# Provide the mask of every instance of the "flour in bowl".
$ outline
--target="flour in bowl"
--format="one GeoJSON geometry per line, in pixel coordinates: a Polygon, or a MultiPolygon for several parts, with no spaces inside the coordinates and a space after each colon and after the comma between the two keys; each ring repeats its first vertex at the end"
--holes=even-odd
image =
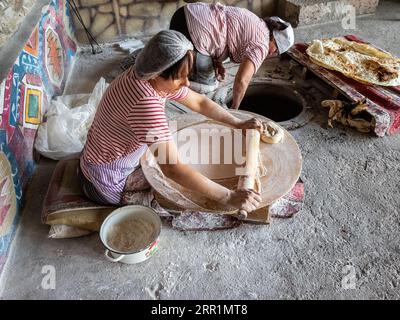
{"type": "Polygon", "coordinates": [[[155,239],[155,235],[156,229],[153,223],[144,219],[137,217],[131,217],[124,220],[113,226],[111,226],[108,235],[107,241],[110,247],[117,251],[122,252],[134,252],[145,248],[149,245],[151,241],[155,239]]]}

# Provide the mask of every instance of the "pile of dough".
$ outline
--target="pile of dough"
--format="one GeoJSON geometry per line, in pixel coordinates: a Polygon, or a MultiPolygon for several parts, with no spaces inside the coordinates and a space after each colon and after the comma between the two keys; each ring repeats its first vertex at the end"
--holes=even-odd
{"type": "Polygon", "coordinates": [[[284,135],[284,132],[282,128],[281,128],[276,124],[272,121],[265,121],[267,122],[263,122],[263,132],[261,135],[261,140],[266,143],[272,144],[279,143],[282,139],[284,135]]]}

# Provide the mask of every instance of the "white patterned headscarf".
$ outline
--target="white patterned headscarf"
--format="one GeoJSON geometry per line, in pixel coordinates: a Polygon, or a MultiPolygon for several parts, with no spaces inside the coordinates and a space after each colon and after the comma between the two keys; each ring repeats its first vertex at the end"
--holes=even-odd
{"type": "Polygon", "coordinates": [[[280,54],[281,54],[287,51],[294,43],[294,32],[292,27],[290,23],[287,22],[276,16],[270,18],[270,19],[281,23],[287,27],[280,30],[276,29],[277,30],[273,30],[273,34],[279,53],[280,54]]]}

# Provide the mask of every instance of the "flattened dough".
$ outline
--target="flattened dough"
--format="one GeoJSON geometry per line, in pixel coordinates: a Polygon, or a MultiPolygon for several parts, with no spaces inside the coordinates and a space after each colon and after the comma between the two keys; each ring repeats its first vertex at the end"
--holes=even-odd
{"type": "Polygon", "coordinates": [[[279,127],[279,126],[272,121],[266,121],[264,122],[263,123],[263,132],[261,135],[261,140],[266,143],[270,144],[274,144],[278,143],[283,139],[284,133],[283,129],[279,127]]]}
{"type": "Polygon", "coordinates": [[[388,53],[381,51],[367,44],[362,44],[340,38],[332,38],[330,39],[314,40],[306,51],[311,60],[315,63],[328,69],[340,72],[346,76],[354,79],[360,82],[368,84],[375,84],[385,86],[396,86],[400,85],[400,61],[397,57],[393,56],[388,53]]]}

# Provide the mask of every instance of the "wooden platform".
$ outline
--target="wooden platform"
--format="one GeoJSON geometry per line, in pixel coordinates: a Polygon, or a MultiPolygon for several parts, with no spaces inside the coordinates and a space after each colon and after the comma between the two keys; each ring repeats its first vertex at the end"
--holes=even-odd
{"type": "MultiPolygon", "coordinates": [[[[266,170],[266,174],[260,177],[261,191],[262,200],[260,208],[264,208],[273,204],[291,191],[297,182],[301,173],[302,159],[300,150],[296,142],[289,132],[283,129],[286,133],[281,143],[273,144],[268,144],[264,143],[260,144],[261,161],[266,170]]],[[[157,199],[162,206],[167,209],[178,210],[188,210],[232,214],[236,213],[237,209],[227,207],[202,195],[194,193],[164,176],[155,161],[152,153],[149,149],[141,159],[141,165],[146,178],[158,195],[157,199]]],[[[204,169],[205,165],[189,163],[195,170],[203,174],[212,180],[230,189],[235,189],[237,185],[239,177],[235,172],[235,168],[228,170],[222,170],[226,162],[221,161],[221,164],[207,164],[210,166],[215,166],[225,172],[227,176],[223,177],[218,175],[218,170],[214,170],[212,175],[208,174],[204,169]]],[[[188,135],[183,131],[189,128],[201,132],[202,129],[196,128],[197,124],[203,123],[206,117],[196,114],[188,114],[170,120],[170,128],[177,128],[171,132],[175,138],[177,132],[180,132],[184,137],[188,135]]],[[[236,116],[241,119],[249,119],[253,117],[257,117],[266,121],[265,117],[245,111],[230,111],[236,116]]],[[[183,148],[179,148],[179,139],[177,139],[178,150],[181,152],[183,148]]],[[[216,123],[214,129],[222,129],[216,123]]],[[[266,211],[264,210],[261,215],[266,217],[266,211]]],[[[187,144],[186,140],[180,142],[183,145],[187,144]]],[[[254,217],[249,213],[249,219],[254,217]]],[[[224,126],[222,128],[226,130],[229,128],[224,126]]]]}

